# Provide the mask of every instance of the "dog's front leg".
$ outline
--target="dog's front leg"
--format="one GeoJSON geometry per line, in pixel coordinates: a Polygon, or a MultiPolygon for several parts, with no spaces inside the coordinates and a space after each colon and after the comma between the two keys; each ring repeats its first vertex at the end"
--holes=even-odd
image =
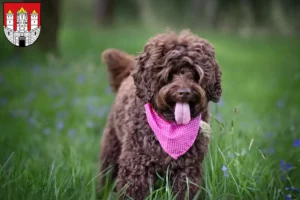
{"type": "Polygon", "coordinates": [[[131,151],[130,155],[125,156],[121,154],[119,161],[119,169],[117,181],[117,188],[118,192],[122,192],[123,188],[125,190],[125,194],[135,200],[144,200],[149,192],[150,187],[152,184],[154,180],[154,175],[150,172],[148,167],[145,166],[145,161],[148,159],[142,155],[134,155],[131,151]]]}
{"type": "Polygon", "coordinates": [[[181,170],[179,170],[175,177],[172,177],[173,185],[173,195],[176,195],[176,199],[179,200],[184,200],[186,196],[187,197],[189,197],[186,199],[192,200],[200,188],[200,186],[202,179],[202,169],[200,165],[198,166],[193,166],[187,167],[181,170]]]}

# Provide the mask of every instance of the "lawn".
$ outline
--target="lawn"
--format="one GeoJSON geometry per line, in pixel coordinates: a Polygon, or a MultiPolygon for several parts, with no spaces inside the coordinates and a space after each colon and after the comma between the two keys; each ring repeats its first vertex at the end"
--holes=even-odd
{"type": "MultiPolygon", "coordinates": [[[[0,199],[95,199],[96,181],[98,174],[98,163],[100,139],[114,95],[109,88],[106,70],[100,60],[100,55],[103,50],[109,47],[119,48],[134,54],[140,52],[149,37],[161,30],[150,30],[134,27],[123,29],[119,28],[103,30],[88,29],[76,30],[69,28],[62,29],[60,37],[61,43],[61,58],[49,55],[44,60],[30,49],[25,54],[13,55],[1,61],[0,70],[0,199]]],[[[210,40],[216,48],[216,55],[223,72],[223,97],[219,103],[211,105],[213,135],[209,153],[205,159],[203,187],[199,196],[203,199],[255,199],[259,200],[272,199],[300,199],[300,67],[300,40],[275,36],[242,38],[238,36],[194,31],[201,36],[210,40]]],[[[148,199],[172,199],[168,182],[163,178],[159,187],[154,189],[148,199]]],[[[106,186],[101,193],[101,199],[117,199],[110,186],[106,186]]]]}

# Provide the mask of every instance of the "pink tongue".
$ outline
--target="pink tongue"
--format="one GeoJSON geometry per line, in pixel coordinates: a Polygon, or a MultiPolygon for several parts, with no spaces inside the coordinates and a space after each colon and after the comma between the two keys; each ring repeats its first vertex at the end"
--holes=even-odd
{"type": "Polygon", "coordinates": [[[175,114],[174,112],[176,122],[178,123],[176,124],[188,124],[191,119],[190,112],[190,108],[188,103],[178,103],[180,102],[176,103],[175,110],[175,114]]]}

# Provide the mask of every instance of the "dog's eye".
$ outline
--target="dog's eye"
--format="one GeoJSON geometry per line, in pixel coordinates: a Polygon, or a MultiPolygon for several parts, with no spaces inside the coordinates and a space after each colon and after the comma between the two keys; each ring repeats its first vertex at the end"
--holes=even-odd
{"type": "Polygon", "coordinates": [[[195,72],[193,75],[194,75],[194,80],[198,82],[200,79],[200,78],[199,74],[195,72]]]}
{"type": "Polygon", "coordinates": [[[183,74],[181,75],[185,74],[185,70],[181,69],[180,72],[180,74],[183,74]]]}

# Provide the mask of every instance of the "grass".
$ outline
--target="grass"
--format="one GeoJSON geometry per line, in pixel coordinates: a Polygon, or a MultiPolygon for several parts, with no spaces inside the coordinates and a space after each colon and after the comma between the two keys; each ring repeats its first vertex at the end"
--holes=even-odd
{"type": "MultiPolygon", "coordinates": [[[[106,117],[114,97],[108,86],[107,74],[100,60],[100,52],[109,47],[119,48],[131,53],[139,52],[148,38],[158,30],[146,30],[132,27],[123,29],[101,30],[90,29],[76,30],[67,27],[60,32],[62,58],[48,55],[44,62],[40,62],[39,54],[33,54],[30,49],[24,54],[11,56],[1,62],[0,75],[0,199],[95,199],[95,181],[98,174],[98,159],[101,134],[106,121],[106,117]]],[[[218,60],[223,71],[223,87],[224,93],[220,103],[211,105],[213,135],[209,153],[204,162],[204,178],[201,192],[198,196],[204,199],[290,199],[300,199],[298,188],[300,188],[300,148],[295,139],[300,139],[300,90],[300,74],[299,39],[275,37],[264,37],[242,38],[238,36],[195,32],[210,40],[215,46],[218,60]]],[[[147,199],[172,199],[171,184],[166,177],[158,177],[161,181],[158,187],[154,188],[147,199]]],[[[101,199],[117,199],[117,194],[112,193],[113,187],[108,184],[102,193],[101,199]]]]}

